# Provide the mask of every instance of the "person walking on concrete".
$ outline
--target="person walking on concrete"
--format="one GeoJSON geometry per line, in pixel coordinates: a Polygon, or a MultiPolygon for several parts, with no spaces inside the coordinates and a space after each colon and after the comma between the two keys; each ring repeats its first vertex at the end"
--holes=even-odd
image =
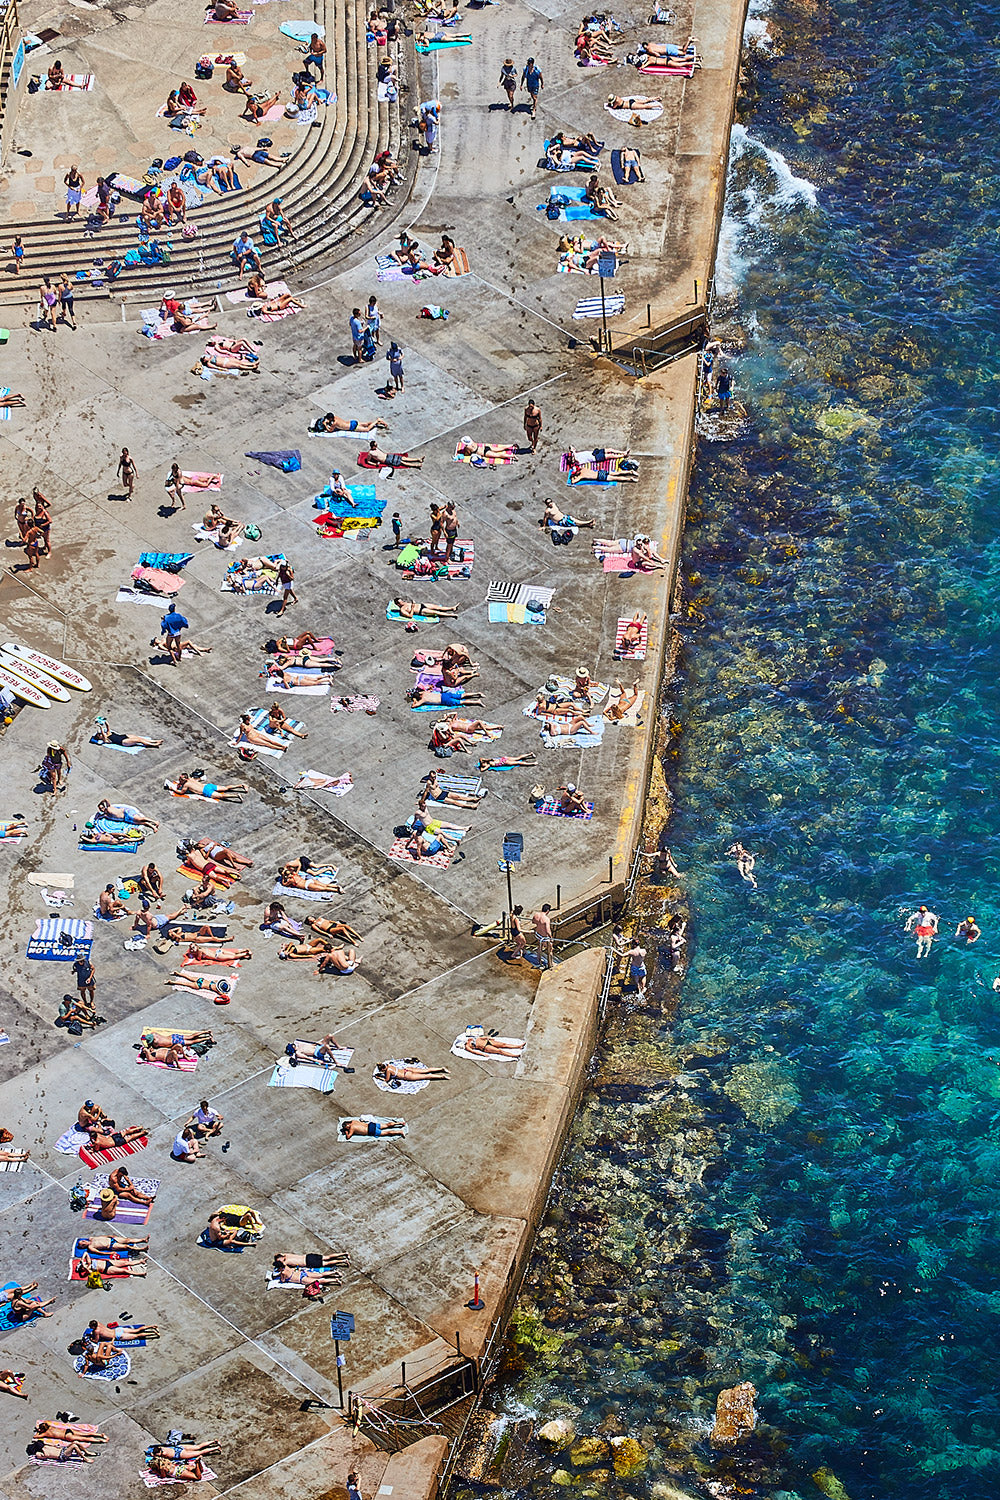
{"type": "Polygon", "coordinates": [[[39,324],[42,328],[47,324],[53,331],[57,331],[56,316],[56,308],[58,301],[58,297],[49,277],[44,277],[42,285],[39,290],[39,305],[40,311],[39,324]]]}
{"type": "Polygon", "coordinates": [[[390,374],[396,391],[403,393],[404,387],[403,350],[393,339],[385,356],[389,363],[390,374]]]}
{"type": "Polygon", "coordinates": [[[508,111],[513,113],[518,80],[516,70],[512,58],[507,57],[504,61],[501,68],[498,84],[506,93],[508,100],[508,111]]]}
{"type": "Polygon", "coordinates": [[[161,630],[167,651],[174,665],[179,665],[181,658],[181,641],[183,631],[189,628],[189,622],[176,608],[172,608],[161,620],[161,630]]]}
{"type": "Polygon", "coordinates": [[[362,315],[362,310],[358,307],[354,307],[349,322],[349,328],[352,340],[352,356],[355,364],[361,364],[365,338],[366,322],[362,315]]]}
{"type": "Polygon", "coordinates": [[[75,319],[73,287],[67,275],[63,274],[58,286],[58,292],[60,312],[63,321],[67,322],[72,330],[76,332],[77,326],[75,319]]]}
{"type": "Polygon", "coordinates": [[[79,994],[82,1000],[89,1000],[92,1006],[95,1002],[96,971],[89,957],[83,956],[74,961],[73,968],[79,994]]]}
{"type": "Polygon", "coordinates": [[[536,937],[539,965],[551,968],[554,961],[554,941],[550,915],[552,906],[548,903],[544,903],[539,910],[532,913],[531,919],[536,937]]]}
{"type": "Polygon", "coordinates": [[[356,1471],[351,1471],[347,1477],[347,1500],[363,1500],[360,1484],[359,1477],[356,1471]]]}
{"type": "Polygon", "coordinates": [[[127,498],[131,501],[133,497],[134,485],[137,474],[137,469],[134,461],[131,457],[128,448],[123,448],[117,466],[116,475],[121,481],[125,489],[127,498]]]}
{"type": "Polygon", "coordinates": [[[282,616],[290,603],[297,603],[298,600],[293,588],[294,578],[294,571],[291,564],[284,560],[279,565],[277,581],[283,590],[281,605],[277,613],[282,616]]]}
{"type": "Polygon", "coordinates": [[[535,119],[536,115],[539,94],[544,85],[543,75],[537,66],[533,57],[529,57],[522,73],[521,87],[528,92],[531,103],[531,118],[535,119]]]}
{"type": "Polygon", "coordinates": [[[15,235],[11,249],[13,260],[14,274],[19,275],[24,262],[25,252],[21,235],[15,235]]]}
{"type": "Polygon", "coordinates": [[[535,452],[542,429],[542,412],[533,399],[529,400],[524,410],[523,421],[524,430],[529,443],[531,452],[535,452]]]}

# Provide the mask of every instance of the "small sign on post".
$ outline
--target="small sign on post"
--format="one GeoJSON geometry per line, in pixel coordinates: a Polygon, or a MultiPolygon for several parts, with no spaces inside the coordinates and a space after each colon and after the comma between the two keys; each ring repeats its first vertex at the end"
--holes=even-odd
{"type": "Polygon", "coordinates": [[[335,1350],[339,1403],[342,1411],[344,1407],[342,1371],[346,1362],[340,1351],[340,1342],[349,1342],[355,1329],[355,1320],[354,1315],[338,1309],[331,1317],[330,1323],[331,1337],[335,1344],[335,1350]]]}
{"type": "Polygon", "coordinates": [[[502,850],[502,862],[506,873],[508,900],[508,921],[513,912],[511,873],[512,865],[519,864],[522,860],[524,841],[523,835],[518,832],[508,832],[504,834],[502,850]]]}
{"type": "Polygon", "coordinates": [[[604,252],[599,256],[598,267],[600,282],[602,317],[602,338],[601,343],[602,349],[608,350],[608,333],[604,282],[606,278],[614,278],[616,271],[616,255],[612,252],[604,252]]]}

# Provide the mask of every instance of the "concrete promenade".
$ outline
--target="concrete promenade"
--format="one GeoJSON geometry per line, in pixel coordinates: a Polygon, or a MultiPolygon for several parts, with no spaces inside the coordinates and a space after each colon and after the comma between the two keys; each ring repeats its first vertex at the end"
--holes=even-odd
{"type": "MultiPolygon", "coordinates": [[[[526,836],[514,897],[526,907],[593,896],[624,875],[640,822],[673,574],[606,575],[593,560],[587,533],[556,549],[537,526],[546,496],[595,518],[597,537],[648,533],[673,566],[682,529],[697,373],[692,357],[637,383],[581,346],[596,325],[572,321],[574,303],[597,292],[595,278],[554,275],[559,232],[536,208],[553,184],[585,180],[538,171],[542,140],[559,128],[642,147],[647,183],[621,189],[620,222],[572,225],[630,241],[622,276],[628,330],[669,322],[711,273],[744,8],[742,0],[696,6],[669,29],[629,26],[621,54],[641,36],[697,38],[706,66],[690,81],[645,77],[628,68],[577,70],[571,53],[578,13],[554,1],[515,3],[461,14],[474,45],[421,60],[411,97],[443,101],[441,155],[424,160],[398,223],[430,246],[446,231],[468,250],[469,277],[378,285],[371,247],[304,294],[306,311],[264,327],[223,301],[222,333],[262,339],[260,375],[204,382],[191,370],[204,345],[197,333],[152,343],[139,336],[136,308],[87,308],[78,331],[39,332],[12,309],[0,378],[29,403],[0,426],[0,469],[7,508],[36,485],[53,501],[53,556],[29,574],[11,545],[0,589],[3,634],[78,664],[96,692],[45,712],[26,708],[0,740],[5,815],[27,813],[29,841],[0,848],[2,912],[0,1119],[33,1154],[24,1172],[0,1175],[0,1264],[7,1280],[37,1280],[54,1316],[0,1336],[0,1363],[26,1372],[30,1402],[8,1402],[0,1442],[0,1494],[138,1498],[144,1446],[174,1426],[223,1443],[207,1493],[341,1500],[348,1467],[360,1466],[363,1494],[430,1495],[446,1441],[434,1432],[395,1458],[305,1398],[337,1403],[330,1311],[355,1314],[344,1385],[375,1397],[393,1385],[405,1360],[409,1384],[477,1352],[515,1290],[592,1050],[602,955],[580,954],[541,978],[535,965],[507,963],[469,930],[507,904],[498,858],[506,829],[526,836]],[[50,1024],[72,975],[23,955],[36,919],[49,915],[28,872],[74,872],[74,916],[88,917],[101,888],[154,858],[174,911],[189,883],[175,871],[178,839],[215,836],[256,861],[232,892],[231,937],[253,949],[227,1009],[164,987],[181,954],[123,951],[128,924],[96,924],[99,1032],[77,1041],[50,1024]],[[482,754],[538,754],[536,767],[486,774],[489,794],[477,811],[454,813],[470,830],[451,869],[403,866],[386,854],[428,770],[473,773],[475,756],[436,761],[426,746],[433,717],[406,708],[411,653],[461,639],[481,666],[482,715],[505,730],[482,754]],[[94,1175],[53,1147],[85,1098],[97,1099],[120,1123],[152,1126],[151,1145],[127,1162],[134,1174],[158,1177],[148,1277],[104,1294],[66,1281],[70,1243],[84,1228],[66,1204],[69,1187],[94,1175]],[[263,701],[260,645],[280,628],[333,634],[344,653],[335,691],[378,695],[378,715],[329,713],[329,698],[283,697],[310,734],[280,758],[241,763],[227,743],[240,713],[263,701]],[[651,646],[638,678],[648,694],[640,728],[606,726],[600,748],[546,750],[524,709],[548,675],[586,665],[599,680],[624,675],[612,658],[616,619],[647,611],[651,646]],[[323,907],[287,900],[296,920],[317,913],[350,921],[362,934],[360,969],[322,980],[309,964],[282,963],[258,924],[278,863],[299,853],[339,866],[344,893],[323,907]],[[262,531],[254,550],[287,554],[300,600],[279,623],[267,601],[219,592],[229,555],[191,539],[202,496],[171,512],[162,484],[173,460],[187,470],[223,472],[222,509],[262,531]],[[376,479],[386,522],[366,540],[319,540],[311,498],[337,465],[355,483],[362,436],[310,437],[306,426],[323,411],[390,421],[385,447],[425,456],[423,469],[376,479]],[[172,668],[150,644],[160,613],[114,597],[145,550],[195,551],[178,604],[209,655],[172,668]],[[430,501],[453,498],[476,553],[471,579],[405,586],[392,568],[388,515],[422,535],[430,501]],[[114,1319],[125,1310],[164,1329],[118,1383],[78,1380],[65,1348],[91,1318],[114,1319]],[[100,1423],[113,1439],[94,1465],[55,1473],[24,1462],[33,1419],[62,1409],[100,1423]],[[332,1096],[265,1086],[285,1042],[334,1030],[356,1053],[332,1096]],[[264,1284],[272,1253],[346,1250],[353,1266],[320,1309],[264,1284]],[[378,291],[384,332],[405,348],[406,394],[379,401],[386,364],[348,366],[347,314],[378,291]],[[102,797],[134,804],[161,823],[138,857],[78,852],[77,833],[102,797]],[[218,1044],[190,1075],[136,1066],[133,1045],[149,1025],[213,1027],[218,1044]],[[558,462],[565,445],[630,447],[641,465],[638,484],[568,490],[558,462]],[[262,1244],[234,1257],[195,1245],[210,1212],[232,1201],[255,1206],[268,1226],[262,1244]],[[544,412],[540,451],[492,471],[453,462],[456,441],[516,442],[529,394],[544,412]],[[205,1095],[224,1112],[227,1150],[187,1167],[169,1159],[176,1126],[205,1095]],[[491,579],[555,589],[544,627],[488,624],[484,599],[491,579]],[[537,122],[499,109],[498,65],[534,53],[546,78],[537,122]],[[375,1090],[371,1068],[390,1055],[451,1067],[452,1080],[400,1098],[375,1090]],[[519,1064],[449,1056],[456,1034],[473,1022],[528,1041],[519,1064]],[[460,614],[413,637],[384,619],[391,594],[430,594],[460,614]],[[215,782],[248,781],[242,805],[173,800],[162,782],[197,765],[215,782]],[[527,793],[571,779],[597,807],[589,824],[534,815],[527,793]],[[654,92],[666,101],[662,121],[636,132],[603,110],[610,91],[654,92]],[[408,1119],[403,1140],[337,1143],[337,1118],[369,1112],[408,1119]],[[39,795],[34,770],[53,736],[75,756],[67,794],[39,795]],[[127,755],[89,743],[96,712],[115,729],[165,739],[164,747],[127,755]],[[352,774],[354,790],[338,800],[290,789],[303,769],[352,774]],[[246,449],[300,449],[303,469],[288,476],[244,457],[246,449]],[[124,500],[113,474],[123,444],[139,462],[135,499],[124,500]],[[448,322],[417,319],[429,301],[449,307],[448,322]],[[477,1269],[486,1308],[467,1309],[477,1269]]],[[[88,172],[84,132],[66,146],[88,172]]]]}

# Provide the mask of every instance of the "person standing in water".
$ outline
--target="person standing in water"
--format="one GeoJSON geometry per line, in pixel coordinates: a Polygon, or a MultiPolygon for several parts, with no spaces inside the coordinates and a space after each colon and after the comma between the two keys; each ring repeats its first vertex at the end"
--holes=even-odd
{"type": "Polygon", "coordinates": [[[916,940],[916,957],[921,958],[929,956],[934,939],[937,935],[939,920],[938,915],[930,911],[926,905],[921,904],[918,909],[909,916],[904,928],[905,933],[913,930],[916,940]]]}

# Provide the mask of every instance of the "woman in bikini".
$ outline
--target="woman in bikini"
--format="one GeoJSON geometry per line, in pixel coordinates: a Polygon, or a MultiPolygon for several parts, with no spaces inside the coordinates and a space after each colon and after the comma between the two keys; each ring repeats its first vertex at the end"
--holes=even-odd
{"type": "Polygon", "coordinates": [[[523,1051],[524,1043],[514,1043],[508,1040],[486,1036],[474,1036],[464,1038],[464,1047],[466,1051],[486,1055],[503,1057],[512,1060],[519,1059],[523,1051]]]}
{"type": "Polygon", "coordinates": [[[419,1064],[396,1064],[388,1061],[375,1066],[375,1077],[380,1081],[388,1083],[445,1081],[450,1079],[450,1071],[445,1068],[432,1068],[419,1064]]]}
{"type": "Polygon", "coordinates": [[[391,602],[403,619],[412,620],[414,615],[420,615],[426,618],[457,618],[458,610],[457,606],[445,606],[438,603],[416,602],[411,600],[395,597],[391,602]]]}
{"type": "Polygon", "coordinates": [[[631,690],[626,690],[620,679],[615,681],[615,687],[619,695],[616,701],[608,705],[603,712],[604,718],[610,722],[617,723],[624,719],[639,700],[640,696],[639,679],[632,684],[631,690]]]}
{"type": "Polygon", "coordinates": [[[317,974],[331,973],[346,974],[354,973],[360,962],[355,947],[350,943],[341,948],[332,948],[321,957],[317,966],[317,974]]]}
{"type": "Polygon", "coordinates": [[[637,613],[626,626],[623,632],[618,650],[619,654],[629,651],[633,651],[640,646],[647,621],[646,613],[637,613]]]}
{"type": "Polygon", "coordinates": [[[478,807],[482,796],[486,795],[485,789],[481,794],[477,794],[446,790],[438,784],[437,771],[431,771],[424,779],[424,784],[417,800],[417,810],[422,813],[426,811],[428,802],[443,805],[455,806],[470,810],[478,807]]]}
{"type": "Polygon", "coordinates": [[[184,958],[191,963],[214,964],[232,964],[251,961],[253,954],[248,948],[224,947],[221,940],[211,947],[206,943],[190,944],[184,958]]]}

